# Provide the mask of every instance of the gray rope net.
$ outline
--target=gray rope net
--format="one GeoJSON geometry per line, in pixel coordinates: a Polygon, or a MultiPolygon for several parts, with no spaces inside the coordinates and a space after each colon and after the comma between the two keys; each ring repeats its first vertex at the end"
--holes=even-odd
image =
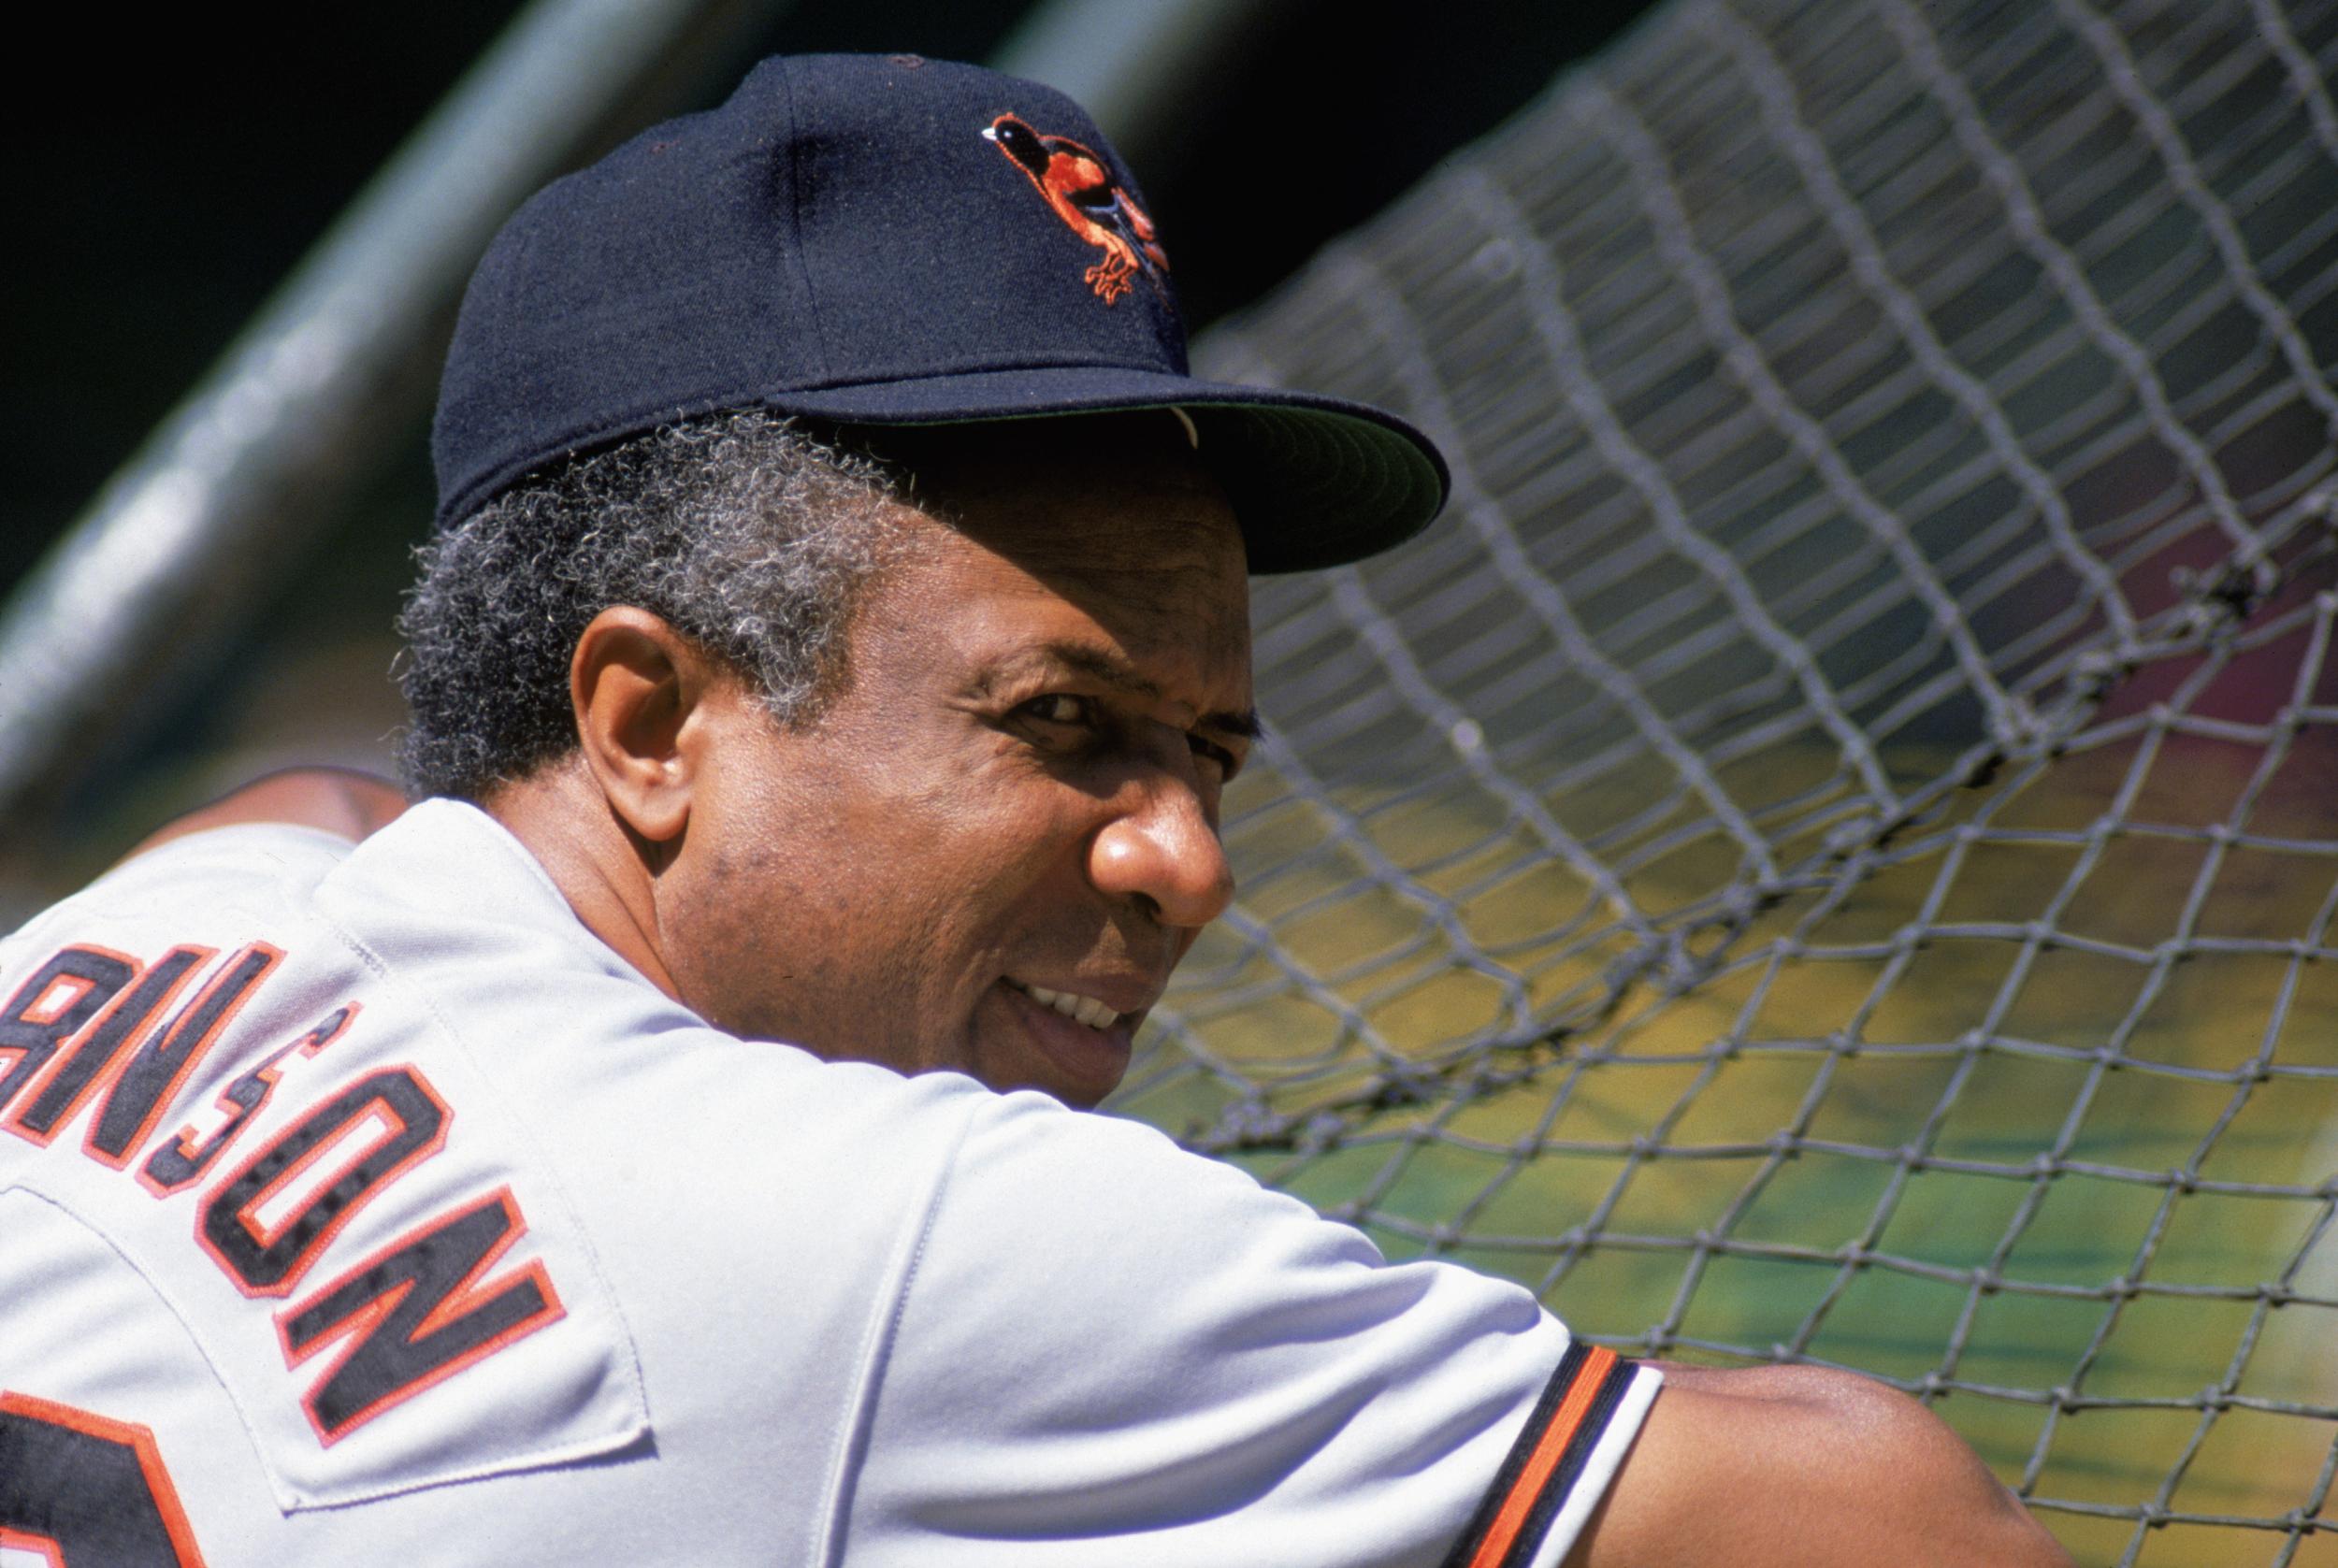
{"type": "Polygon", "coordinates": [[[1966,1435],[2085,1562],[2338,1564],[2338,401],[2324,369],[2338,359],[2338,3],[2198,0],[2090,7],[2077,0],[1679,0],[1205,347],[1212,371],[1347,391],[1401,409],[1441,440],[1456,469],[1450,515],[1428,539],[1361,569],[1264,586],[1258,608],[1262,702],[1274,733],[1227,804],[1241,900],[1196,954],[1118,1105],[1366,1228],[1393,1256],[1443,1255],[1522,1281],[1587,1336],[1643,1353],[1854,1366],[1921,1395],[1966,1435]]]}

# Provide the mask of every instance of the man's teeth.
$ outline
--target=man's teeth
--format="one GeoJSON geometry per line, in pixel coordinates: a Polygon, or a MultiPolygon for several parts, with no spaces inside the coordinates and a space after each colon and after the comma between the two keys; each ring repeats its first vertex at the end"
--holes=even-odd
{"type": "Polygon", "coordinates": [[[1037,985],[1018,983],[1018,986],[1034,1000],[1092,1029],[1103,1029],[1113,1024],[1119,1017],[1116,1011],[1094,1000],[1068,993],[1056,992],[1037,985]]]}

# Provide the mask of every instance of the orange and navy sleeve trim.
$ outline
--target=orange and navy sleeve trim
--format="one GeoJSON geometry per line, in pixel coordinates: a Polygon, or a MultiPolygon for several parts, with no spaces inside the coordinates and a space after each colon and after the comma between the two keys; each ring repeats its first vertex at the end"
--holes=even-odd
{"type": "Polygon", "coordinates": [[[1551,1523],[1567,1499],[1633,1381],[1637,1364],[1603,1348],[1578,1343],[1570,1345],[1465,1532],[1445,1560],[1444,1568],[1523,1568],[1533,1561],[1551,1523]]]}

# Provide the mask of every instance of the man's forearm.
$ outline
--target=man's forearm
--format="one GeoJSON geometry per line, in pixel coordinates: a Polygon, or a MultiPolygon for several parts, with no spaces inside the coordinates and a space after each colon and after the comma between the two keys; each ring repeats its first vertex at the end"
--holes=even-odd
{"type": "Polygon", "coordinates": [[[1729,1371],[1668,1363],[1664,1389],[1593,1525],[1568,1560],[1568,1568],[1643,1568],[1686,1561],[1820,1568],[1892,1563],[1895,1568],[1988,1564],[1995,1568],[2070,1568],[2071,1559],[1960,1438],[1923,1405],[1871,1379],[1819,1368],[1787,1366],[1729,1371]]]}

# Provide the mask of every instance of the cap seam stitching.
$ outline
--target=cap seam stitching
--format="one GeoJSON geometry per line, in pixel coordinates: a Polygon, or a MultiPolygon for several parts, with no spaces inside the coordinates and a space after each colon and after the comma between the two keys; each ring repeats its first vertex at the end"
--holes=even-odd
{"type": "Polygon", "coordinates": [[[792,227],[790,258],[804,291],[807,315],[823,377],[830,373],[831,361],[816,290],[814,284],[805,242],[803,156],[794,84],[794,62],[790,59],[779,72],[787,119],[787,134],[783,145],[789,196],[789,222],[792,227]]]}

